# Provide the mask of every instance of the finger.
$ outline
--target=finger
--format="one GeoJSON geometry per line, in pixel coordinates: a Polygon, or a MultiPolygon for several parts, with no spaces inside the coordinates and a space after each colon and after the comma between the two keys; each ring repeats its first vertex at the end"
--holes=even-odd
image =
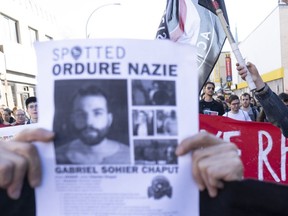
{"type": "Polygon", "coordinates": [[[36,128],[38,129],[25,129],[19,133],[14,136],[13,140],[18,141],[26,142],[41,141],[46,142],[51,141],[54,137],[55,134],[53,132],[40,128],[36,128]]]}
{"type": "MultiPolygon", "coordinates": [[[[192,174],[193,178],[197,185],[200,191],[202,191],[206,188],[205,183],[203,177],[201,173],[201,168],[199,166],[199,161],[200,159],[195,158],[193,154],[195,152],[192,152],[192,174]]],[[[200,151],[202,150],[197,150],[200,151]]]]}
{"type": "Polygon", "coordinates": [[[36,148],[33,144],[30,143],[18,142],[9,143],[11,142],[4,144],[7,151],[14,152],[14,153],[23,157],[28,165],[27,172],[28,176],[28,180],[31,187],[35,187],[39,185],[41,181],[41,163],[40,158],[38,152],[36,148]]]}
{"type": "MultiPolygon", "coordinates": [[[[206,177],[207,170],[206,170],[210,165],[215,166],[215,161],[213,160],[220,159],[220,162],[226,159],[227,161],[227,157],[235,157],[239,159],[240,161],[237,151],[238,148],[232,143],[224,143],[219,145],[211,146],[206,148],[194,150],[192,154],[192,171],[193,177],[199,188],[201,190],[205,189],[211,183],[209,183],[207,178],[206,177]],[[230,152],[232,152],[232,155],[230,156],[230,152]]],[[[226,160],[224,164],[222,162],[222,167],[226,165],[226,160]]]]}
{"type": "Polygon", "coordinates": [[[222,139],[218,138],[211,134],[207,132],[201,132],[191,137],[187,138],[181,142],[181,143],[177,148],[175,153],[179,156],[187,153],[193,150],[200,148],[211,146],[225,142],[222,139]]]}
{"type": "Polygon", "coordinates": [[[192,171],[193,177],[198,186],[199,190],[203,190],[208,187],[209,187],[209,178],[207,176],[207,169],[211,162],[213,165],[214,154],[219,154],[223,151],[227,152],[226,151],[230,148],[226,146],[226,144],[220,145],[222,144],[219,145],[205,148],[196,150],[192,153],[192,171]]]}
{"type": "Polygon", "coordinates": [[[0,162],[2,167],[1,171],[5,171],[0,173],[1,178],[0,182],[0,186],[3,188],[7,188],[7,192],[9,197],[13,199],[18,199],[20,195],[23,183],[23,181],[27,168],[27,161],[22,157],[18,155],[11,152],[7,151],[4,149],[2,149],[1,154],[1,160],[0,162]]]}
{"type": "Polygon", "coordinates": [[[214,197],[218,195],[217,194],[218,187],[222,188],[223,187],[223,183],[219,180],[215,178],[211,178],[211,172],[210,170],[214,168],[210,163],[206,163],[205,159],[203,160],[201,160],[198,164],[198,168],[200,171],[199,173],[201,178],[200,178],[202,182],[202,188],[198,188],[201,190],[203,190],[206,188],[208,192],[210,197],[214,197]]]}
{"type": "Polygon", "coordinates": [[[199,163],[199,168],[201,171],[203,181],[211,197],[215,197],[217,194],[217,190],[224,187],[222,181],[230,181],[241,180],[243,175],[243,165],[236,151],[227,152],[211,156],[212,157],[203,158],[199,163]]]}
{"type": "Polygon", "coordinates": [[[0,188],[5,188],[11,183],[13,176],[13,163],[5,158],[3,158],[3,155],[7,153],[3,151],[0,151],[0,154],[2,154],[0,158],[0,188]]]}

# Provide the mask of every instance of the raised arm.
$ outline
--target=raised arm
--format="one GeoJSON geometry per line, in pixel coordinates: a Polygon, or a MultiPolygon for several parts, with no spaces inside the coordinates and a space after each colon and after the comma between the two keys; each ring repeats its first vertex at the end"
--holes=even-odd
{"type": "MultiPolygon", "coordinates": [[[[256,86],[256,89],[255,96],[262,106],[264,110],[266,115],[271,123],[277,126],[281,129],[282,133],[285,137],[288,137],[288,108],[281,100],[269,87],[262,79],[255,65],[251,63],[247,63],[247,67],[250,72],[252,76],[252,78],[256,86]]],[[[241,78],[245,80],[247,73],[246,69],[238,64],[236,64],[238,72],[241,77],[241,78]]]]}

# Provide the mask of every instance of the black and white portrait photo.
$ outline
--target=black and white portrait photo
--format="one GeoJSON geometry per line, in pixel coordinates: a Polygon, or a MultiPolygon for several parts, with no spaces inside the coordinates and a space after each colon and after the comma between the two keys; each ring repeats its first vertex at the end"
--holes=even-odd
{"type": "Polygon", "coordinates": [[[176,105],[175,82],[175,81],[152,80],[151,80],[132,80],[132,101],[133,105],[153,105],[157,106],[176,105]]]}
{"type": "Polygon", "coordinates": [[[127,80],[96,80],[61,80],[55,81],[55,89],[54,93],[55,107],[55,111],[53,127],[53,131],[57,131],[54,143],[55,147],[56,159],[57,164],[130,164],[129,136],[128,131],[128,123],[127,80]]]}

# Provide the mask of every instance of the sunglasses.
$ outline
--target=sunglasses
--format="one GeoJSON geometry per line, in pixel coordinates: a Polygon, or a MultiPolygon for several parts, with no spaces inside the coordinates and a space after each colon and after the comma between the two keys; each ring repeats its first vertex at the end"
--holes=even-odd
{"type": "Polygon", "coordinates": [[[214,90],[216,88],[212,87],[207,87],[208,90],[212,90],[210,89],[214,90]]]}

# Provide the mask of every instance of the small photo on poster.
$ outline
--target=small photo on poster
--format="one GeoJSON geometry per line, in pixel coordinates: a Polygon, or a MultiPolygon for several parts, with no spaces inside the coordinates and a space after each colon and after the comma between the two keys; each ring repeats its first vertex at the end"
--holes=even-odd
{"type": "Polygon", "coordinates": [[[136,136],[150,136],[154,135],[154,111],[152,110],[133,110],[132,112],[133,118],[132,116],[133,126],[133,135],[136,136]]]}
{"type": "Polygon", "coordinates": [[[156,139],[150,140],[146,140],[140,139],[142,140],[134,140],[134,152],[135,164],[138,165],[159,165],[176,164],[178,163],[177,158],[175,152],[177,145],[177,140],[165,140],[161,139],[157,140],[156,139]]]}
{"type": "Polygon", "coordinates": [[[175,81],[152,80],[151,80],[132,80],[132,104],[135,105],[146,105],[165,106],[176,105],[175,83],[175,81]]]}
{"type": "Polygon", "coordinates": [[[129,134],[128,133],[128,114],[127,91],[127,80],[98,80],[59,80],[55,81],[54,97],[55,105],[55,110],[53,126],[53,131],[57,131],[54,143],[57,164],[130,164],[129,134]]]}
{"type": "Polygon", "coordinates": [[[178,126],[177,115],[176,110],[172,109],[168,109],[170,110],[156,110],[156,131],[157,135],[172,136],[177,136],[178,134],[178,126]]]}

